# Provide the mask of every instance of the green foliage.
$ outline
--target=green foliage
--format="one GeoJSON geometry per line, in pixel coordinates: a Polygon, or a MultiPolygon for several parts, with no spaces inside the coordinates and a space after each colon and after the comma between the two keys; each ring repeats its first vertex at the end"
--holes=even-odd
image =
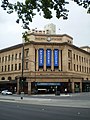
{"type": "MultiPolygon", "coordinates": [[[[25,0],[24,2],[20,2],[18,1],[15,3],[10,3],[9,0],[2,0],[2,4],[1,7],[5,10],[6,10],[8,14],[10,14],[14,12],[16,12],[18,17],[17,18],[16,22],[19,24],[21,20],[22,22],[24,30],[25,29],[29,29],[27,30],[31,29],[29,27],[29,23],[32,22],[33,17],[38,13],[40,15],[44,14],[43,15],[43,17],[47,19],[51,19],[53,17],[52,13],[52,9],[56,12],[56,16],[58,19],[62,17],[63,19],[67,19],[68,18],[68,14],[69,10],[66,8],[66,4],[70,4],[69,3],[65,1],[67,0],[25,0]]],[[[80,6],[83,6],[86,10],[87,8],[87,13],[89,13],[90,15],[90,0],[71,0],[75,2],[80,6]]],[[[22,37],[25,37],[26,40],[26,33],[22,35],[24,36],[22,37]]]]}
{"type": "Polygon", "coordinates": [[[3,9],[7,11],[8,14],[10,14],[14,12],[17,12],[18,17],[16,21],[18,24],[21,20],[23,24],[23,28],[25,29],[29,29],[28,24],[29,26],[29,22],[32,22],[33,17],[37,14],[35,13],[39,13],[40,16],[42,12],[44,18],[49,19],[50,19],[54,16],[52,14],[52,10],[53,8],[55,12],[56,10],[56,17],[59,18],[61,17],[66,18],[68,17],[68,14],[65,14],[69,11],[66,9],[65,10],[65,5],[68,3],[64,1],[66,0],[25,0],[24,4],[23,2],[16,1],[18,2],[14,3],[10,3],[9,0],[2,0],[2,5],[0,6],[4,8],[3,9]],[[37,11],[37,12],[35,11],[36,9],[37,11]]]}
{"type": "MultiPolygon", "coordinates": [[[[29,27],[28,26],[30,21],[31,23],[33,18],[36,14],[35,10],[37,10],[37,14],[38,12],[40,16],[43,11],[43,17],[47,19],[51,19],[53,17],[52,12],[52,8],[55,12],[56,10],[56,16],[58,19],[62,17],[63,19],[67,19],[68,17],[68,13],[69,11],[67,10],[65,5],[69,3],[65,1],[67,0],[25,0],[24,4],[23,2],[16,1],[18,2],[14,3],[10,3],[9,0],[2,0],[2,4],[1,7],[5,10],[6,10],[8,14],[10,14],[14,12],[17,12],[18,17],[16,21],[18,24],[20,21],[21,20],[23,24],[23,28],[25,29],[29,29],[29,27]]],[[[87,13],[90,13],[90,0],[71,0],[75,2],[80,6],[82,5],[84,8],[88,9],[87,13]]]]}

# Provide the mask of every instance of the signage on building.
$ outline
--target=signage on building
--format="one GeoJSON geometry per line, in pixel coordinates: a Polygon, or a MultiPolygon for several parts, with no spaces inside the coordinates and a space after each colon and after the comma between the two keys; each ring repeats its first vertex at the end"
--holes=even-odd
{"type": "Polygon", "coordinates": [[[55,83],[53,82],[44,82],[40,83],[42,82],[37,82],[36,85],[39,86],[60,86],[62,84],[58,82],[55,83]]]}
{"type": "Polygon", "coordinates": [[[59,66],[59,51],[60,50],[56,49],[54,51],[54,65],[55,67],[59,66]]]}
{"type": "Polygon", "coordinates": [[[46,66],[51,66],[51,49],[47,49],[46,52],[46,66]]]}
{"type": "Polygon", "coordinates": [[[44,64],[44,50],[43,49],[39,49],[39,57],[38,55],[39,61],[39,66],[43,66],[44,64]]]}

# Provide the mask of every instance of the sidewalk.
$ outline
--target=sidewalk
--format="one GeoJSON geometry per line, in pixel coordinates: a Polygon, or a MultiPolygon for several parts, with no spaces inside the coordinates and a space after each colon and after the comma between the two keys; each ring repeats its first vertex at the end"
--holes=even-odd
{"type": "Polygon", "coordinates": [[[75,107],[86,108],[90,108],[90,100],[81,100],[83,99],[77,100],[73,99],[72,101],[72,99],[68,99],[67,95],[68,96],[70,96],[69,98],[73,96],[73,95],[77,95],[75,94],[70,94],[64,95],[66,94],[62,94],[59,96],[60,95],[56,95],[52,94],[54,95],[32,95],[30,96],[26,95],[22,98],[24,99],[21,99],[21,96],[14,95],[8,96],[10,95],[0,95],[0,101],[5,102],[19,103],[23,104],[27,104],[40,105],[54,106],[58,106],[71,107],[75,107]],[[52,97],[46,97],[48,96],[55,96],[52,100],[52,97]],[[42,96],[47,96],[45,97],[40,97],[42,96]]]}
{"type": "MultiPolygon", "coordinates": [[[[62,94],[58,95],[52,94],[45,94],[31,95],[19,95],[13,94],[15,95],[0,95],[0,101],[13,102],[22,102],[22,101],[27,103],[27,100],[29,102],[30,101],[45,101],[52,100],[52,96],[53,97],[55,97],[53,99],[56,99],[62,97],[67,97],[72,95],[68,94],[62,94]]],[[[30,103],[31,103],[32,102],[30,102],[30,103]]]]}
{"type": "MultiPolygon", "coordinates": [[[[38,98],[41,97],[47,97],[48,96],[48,97],[52,96],[59,97],[64,96],[62,97],[71,96],[70,94],[62,94],[58,95],[52,94],[44,94],[30,95],[18,95],[14,94],[16,95],[0,95],[0,100],[15,100],[13,101],[17,100],[21,100],[21,96],[25,101],[25,99],[29,100],[33,98],[34,96],[34,99],[38,99],[36,98],[41,99],[45,99],[43,98],[38,98]]],[[[47,99],[49,98],[45,98],[47,99]]]]}

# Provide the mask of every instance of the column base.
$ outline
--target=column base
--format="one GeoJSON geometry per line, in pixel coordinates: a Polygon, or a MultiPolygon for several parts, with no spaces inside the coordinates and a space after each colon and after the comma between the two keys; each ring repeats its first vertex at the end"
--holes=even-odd
{"type": "Polygon", "coordinates": [[[28,95],[31,95],[31,91],[28,91],[28,95]]]}

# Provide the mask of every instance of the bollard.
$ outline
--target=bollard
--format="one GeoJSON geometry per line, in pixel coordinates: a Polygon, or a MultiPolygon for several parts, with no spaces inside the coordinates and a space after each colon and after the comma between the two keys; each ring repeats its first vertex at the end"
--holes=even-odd
{"type": "Polygon", "coordinates": [[[23,99],[24,93],[25,92],[21,92],[21,99],[23,99]]]}

